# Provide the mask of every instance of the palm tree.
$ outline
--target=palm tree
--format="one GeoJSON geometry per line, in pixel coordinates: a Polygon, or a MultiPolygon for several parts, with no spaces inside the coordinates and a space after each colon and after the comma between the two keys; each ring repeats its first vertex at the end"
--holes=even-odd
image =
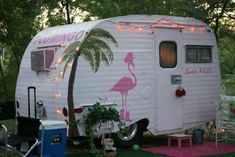
{"type": "Polygon", "coordinates": [[[107,31],[103,29],[99,28],[95,28],[88,32],[83,40],[84,41],[77,41],[68,46],[63,53],[62,62],[65,62],[64,70],[63,74],[65,73],[67,68],[70,63],[72,63],[70,75],[69,77],[68,88],[67,103],[68,101],[69,123],[69,135],[70,137],[74,137],[79,136],[79,131],[78,133],[77,125],[73,125],[76,121],[74,111],[74,104],[73,91],[75,76],[77,68],[78,60],[79,56],[83,56],[90,64],[93,71],[93,72],[97,72],[99,68],[101,61],[105,62],[106,66],[107,64],[108,66],[113,59],[113,53],[107,42],[110,42],[117,45],[117,42],[113,36],[107,31]]]}

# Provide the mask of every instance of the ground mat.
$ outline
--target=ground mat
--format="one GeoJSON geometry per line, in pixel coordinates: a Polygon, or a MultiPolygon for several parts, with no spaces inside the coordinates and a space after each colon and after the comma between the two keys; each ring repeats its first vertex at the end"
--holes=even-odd
{"type": "Polygon", "coordinates": [[[228,153],[235,152],[235,145],[224,144],[220,143],[218,145],[216,149],[215,144],[216,143],[210,142],[204,142],[203,144],[199,145],[194,145],[191,147],[183,146],[185,147],[178,148],[175,146],[167,147],[169,146],[151,147],[143,148],[142,150],[153,153],[158,154],[166,155],[172,157],[198,157],[210,155],[216,155],[228,153]]]}

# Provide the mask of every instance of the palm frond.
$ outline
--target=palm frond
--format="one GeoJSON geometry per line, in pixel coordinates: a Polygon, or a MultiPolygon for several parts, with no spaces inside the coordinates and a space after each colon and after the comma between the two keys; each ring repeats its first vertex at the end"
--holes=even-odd
{"type": "Polygon", "coordinates": [[[105,62],[106,65],[109,66],[109,62],[110,63],[106,55],[104,54],[106,53],[101,53],[101,59],[104,63],[105,62]]]}
{"type": "MultiPolygon", "coordinates": [[[[94,67],[92,67],[93,71],[96,72],[97,72],[98,69],[100,64],[100,61],[104,61],[106,65],[110,65],[108,64],[113,61],[113,54],[109,46],[102,40],[97,39],[93,40],[91,40],[91,39],[87,41],[83,48],[87,50],[85,51],[88,51],[93,54],[95,61],[92,62],[95,62],[94,67]]],[[[86,55],[84,54],[82,53],[82,55],[86,55]]]]}
{"type": "Polygon", "coordinates": [[[83,45],[87,47],[88,47],[88,48],[96,50],[102,52],[100,53],[105,53],[108,58],[109,61],[112,61],[113,59],[113,54],[110,47],[109,46],[106,42],[97,38],[93,38],[95,37],[88,39],[86,43],[86,44],[83,45]],[[103,52],[99,50],[104,50],[104,52],[103,52]]]}
{"type": "Polygon", "coordinates": [[[76,54],[72,55],[71,55],[68,57],[67,58],[64,62],[65,62],[65,64],[63,70],[63,79],[65,74],[65,73],[68,67],[69,63],[72,63],[76,54]]]}
{"type": "Polygon", "coordinates": [[[93,71],[94,71],[93,68],[94,70],[95,61],[93,55],[93,53],[89,52],[91,51],[84,48],[82,52],[83,57],[88,61],[89,61],[90,66],[91,66],[93,71]]]}
{"type": "Polygon", "coordinates": [[[96,29],[92,29],[89,33],[87,37],[88,38],[90,38],[92,36],[99,37],[97,38],[103,39],[107,41],[109,41],[109,40],[113,43],[117,45],[117,41],[116,40],[111,34],[111,33],[101,28],[94,28],[96,29]]]}
{"type": "Polygon", "coordinates": [[[94,58],[95,62],[93,70],[95,72],[97,72],[98,68],[99,68],[101,59],[100,60],[101,56],[100,58],[101,54],[102,53],[96,52],[94,54],[94,58]]]}
{"type": "Polygon", "coordinates": [[[104,61],[106,65],[110,65],[108,64],[113,61],[113,55],[112,50],[108,47],[105,49],[103,49],[103,52],[101,56],[102,58],[101,57],[102,61],[104,61]]]}
{"type": "Polygon", "coordinates": [[[79,41],[75,41],[77,42],[74,42],[68,46],[65,50],[63,54],[62,61],[66,60],[67,57],[74,54],[75,52],[76,54],[76,48],[81,46],[81,42],[79,41]]]}
{"type": "Polygon", "coordinates": [[[68,46],[65,50],[62,57],[62,62],[66,62],[65,63],[63,71],[63,78],[64,76],[66,71],[69,63],[72,63],[75,56],[76,54],[77,56],[76,52],[76,48],[80,46],[81,44],[81,42],[79,41],[77,41],[73,43],[68,46]]]}
{"type": "Polygon", "coordinates": [[[65,73],[68,65],[68,64],[73,62],[74,57],[76,57],[76,48],[79,47],[79,51],[84,58],[88,61],[91,66],[93,71],[96,72],[98,71],[101,61],[102,61],[107,65],[109,65],[113,60],[113,53],[108,43],[108,42],[117,45],[117,42],[113,36],[107,31],[103,29],[99,28],[95,28],[90,31],[82,42],[78,41],[75,42],[69,45],[65,50],[62,57],[62,62],[65,62],[63,77],[65,73]]]}
{"type": "Polygon", "coordinates": [[[117,45],[117,43],[114,37],[107,31],[103,29],[99,28],[96,28],[91,30],[81,44],[80,51],[81,49],[81,54],[83,55],[85,59],[89,61],[93,71],[96,72],[97,72],[101,61],[105,62],[106,65],[109,65],[113,60],[113,53],[110,47],[107,42],[107,40],[117,45]]]}

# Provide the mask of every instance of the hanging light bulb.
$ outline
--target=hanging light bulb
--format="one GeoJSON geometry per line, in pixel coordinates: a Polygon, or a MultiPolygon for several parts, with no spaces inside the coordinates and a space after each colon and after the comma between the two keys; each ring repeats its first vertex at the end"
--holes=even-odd
{"type": "Polygon", "coordinates": [[[58,58],[55,63],[57,65],[61,64],[62,62],[62,58],[58,58]]]}
{"type": "Polygon", "coordinates": [[[128,30],[129,32],[133,32],[135,28],[134,26],[130,25],[128,25],[128,30]]]}
{"type": "Polygon", "coordinates": [[[193,32],[195,31],[195,28],[193,26],[189,29],[193,32]]]}
{"type": "Polygon", "coordinates": [[[177,28],[179,26],[176,24],[172,24],[172,28],[177,28]]]}
{"type": "Polygon", "coordinates": [[[71,62],[67,64],[67,67],[70,68],[72,67],[72,63],[71,62]]]}
{"type": "Polygon", "coordinates": [[[125,25],[122,23],[118,23],[116,26],[117,30],[120,31],[124,31],[125,29],[125,25]]]}
{"type": "Polygon", "coordinates": [[[203,26],[202,26],[199,28],[200,32],[204,32],[205,31],[205,27],[203,26]]]}
{"type": "Polygon", "coordinates": [[[142,32],[144,31],[144,26],[139,26],[139,31],[142,32]]]}
{"type": "Polygon", "coordinates": [[[80,47],[76,47],[75,51],[78,53],[80,49],[80,47]]]}
{"type": "Polygon", "coordinates": [[[225,129],[224,128],[220,128],[219,131],[220,133],[224,133],[225,131],[225,129]]]}
{"type": "Polygon", "coordinates": [[[65,47],[67,46],[63,43],[62,42],[61,47],[65,47]]]}
{"type": "Polygon", "coordinates": [[[53,79],[53,81],[59,81],[61,78],[60,77],[56,75],[53,79]]]}
{"type": "Polygon", "coordinates": [[[60,99],[61,97],[61,93],[59,92],[55,92],[54,91],[53,96],[55,99],[60,99]]]}
{"type": "Polygon", "coordinates": [[[57,114],[62,115],[62,113],[63,113],[61,108],[59,107],[57,107],[55,111],[57,114]]]}
{"type": "Polygon", "coordinates": [[[60,71],[59,74],[59,76],[63,76],[63,71],[60,71]]]}

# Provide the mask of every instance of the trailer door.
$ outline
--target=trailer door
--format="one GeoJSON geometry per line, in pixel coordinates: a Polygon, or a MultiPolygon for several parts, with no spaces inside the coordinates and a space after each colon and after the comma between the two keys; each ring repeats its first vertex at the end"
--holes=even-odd
{"type": "Polygon", "coordinates": [[[177,29],[157,28],[155,32],[156,50],[157,63],[156,66],[156,82],[157,96],[156,127],[157,132],[171,131],[176,130],[182,128],[183,124],[183,97],[179,98],[176,97],[175,94],[176,89],[183,83],[182,76],[182,67],[183,61],[182,57],[183,53],[183,47],[181,43],[181,39],[180,36],[181,32],[177,29]]]}

